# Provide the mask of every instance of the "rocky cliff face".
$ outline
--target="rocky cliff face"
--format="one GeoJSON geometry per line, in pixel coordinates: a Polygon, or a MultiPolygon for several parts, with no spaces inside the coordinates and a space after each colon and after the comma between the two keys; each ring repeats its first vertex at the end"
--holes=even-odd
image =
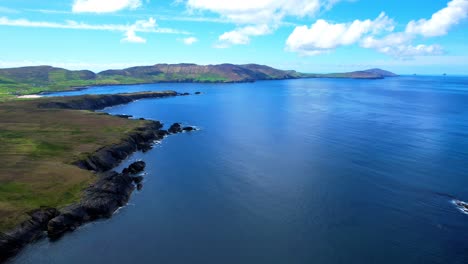
{"type": "Polygon", "coordinates": [[[106,174],[102,174],[96,182],[85,190],[81,202],[59,210],[52,208],[41,208],[30,213],[30,218],[14,229],[9,232],[4,233],[0,233],[0,263],[19,252],[24,246],[47,235],[52,238],[58,238],[66,232],[75,230],[79,226],[87,222],[101,218],[109,218],[120,207],[125,205],[128,201],[137,181],[141,181],[140,176],[135,175],[144,170],[145,166],[144,162],[139,161],[129,166],[124,173],[110,172],[106,174]]]}
{"type": "Polygon", "coordinates": [[[0,233],[0,262],[5,261],[9,257],[15,254],[22,248],[27,244],[36,240],[44,236],[49,221],[58,215],[58,211],[54,208],[41,208],[29,213],[29,219],[27,220],[17,227],[9,232],[5,233],[0,233]]]}
{"type": "MultiPolygon", "coordinates": [[[[144,170],[146,164],[141,161],[132,164],[120,173],[110,170],[118,165],[131,154],[138,150],[145,151],[150,150],[154,141],[163,139],[166,135],[196,130],[192,127],[182,127],[178,122],[171,126],[171,133],[162,129],[163,125],[158,121],[147,121],[144,125],[128,135],[118,143],[98,150],[83,160],[77,161],[76,165],[84,169],[96,172],[97,181],[83,191],[83,197],[80,202],[60,209],[50,208],[41,208],[29,213],[29,219],[7,233],[0,233],[0,263],[19,251],[27,244],[47,235],[51,238],[57,238],[69,231],[73,231],[82,224],[101,218],[108,218],[119,208],[126,204],[135,188],[141,189],[143,177],[138,174],[144,170]]],[[[159,98],[180,95],[172,91],[166,92],[149,92],[129,94],[107,95],[84,96],[57,98],[46,98],[39,100],[37,106],[43,108],[94,110],[125,103],[144,98],[159,98]]]]}
{"type": "Polygon", "coordinates": [[[158,121],[154,121],[141,128],[136,132],[130,134],[124,139],[120,143],[100,149],[85,159],[77,162],[76,165],[84,169],[100,172],[108,171],[116,166],[131,154],[138,150],[142,151],[146,151],[150,149],[153,142],[161,139],[168,133],[164,130],[160,129],[164,126],[158,121]]]}
{"type": "Polygon", "coordinates": [[[145,167],[145,163],[140,161],[130,165],[123,173],[112,172],[102,175],[97,182],[86,189],[81,202],[77,204],[72,205],[60,210],[59,214],[47,223],[47,233],[49,237],[54,238],[59,237],[68,231],[72,231],[84,223],[101,218],[109,218],[120,207],[124,206],[128,201],[135,188],[136,181],[141,181],[137,174],[143,171],[145,167]]]}

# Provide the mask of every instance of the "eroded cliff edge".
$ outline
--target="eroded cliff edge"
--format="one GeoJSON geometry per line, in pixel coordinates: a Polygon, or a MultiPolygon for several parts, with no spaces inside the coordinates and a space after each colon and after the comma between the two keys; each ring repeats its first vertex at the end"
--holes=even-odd
{"type": "MultiPolygon", "coordinates": [[[[84,223],[101,218],[111,217],[118,208],[125,205],[135,188],[141,189],[142,176],[138,175],[145,167],[144,162],[136,162],[132,164],[121,173],[109,171],[137,150],[145,151],[150,149],[155,141],[163,139],[166,135],[195,130],[192,126],[183,128],[177,123],[171,126],[168,131],[162,129],[163,125],[159,122],[146,120],[143,126],[138,127],[115,144],[103,147],[81,159],[74,162],[76,166],[96,173],[96,179],[93,184],[84,189],[81,201],[62,208],[42,207],[30,212],[28,219],[8,232],[0,233],[0,262],[16,254],[27,244],[46,236],[53,238],[59,237],[68,231],[72,231],[84,223]]],[[[180,95],[172,90],[162,92],[148,92],[128,94],[104,95],[88,95],[73,97],[63,97],[39,99],[34,101],[37,107],[41,109],[93,110],[97,110],[146,98],[162,98],[180,95]]]]}

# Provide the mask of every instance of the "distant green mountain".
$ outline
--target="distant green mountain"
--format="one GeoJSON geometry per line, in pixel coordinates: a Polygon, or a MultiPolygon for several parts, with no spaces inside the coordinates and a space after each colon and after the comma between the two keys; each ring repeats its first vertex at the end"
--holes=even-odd
{"type": "Polygon", "coordinates": [[[382,79],[388,77],[397,77],[398,75],[391,72],[380,69],[369,69],[369,70],[341,73],[319,74],[301,74],[302,79],[303,78],[341,78],[362,79],[382,79]]]}
{"type": "Polygon", "coordinates": [[[184,64],[158,64],[150,66],[140,66],[117,70],[107,70],[96,74],[88,70],[74,71],[48,66],[40,66],[0,69],[0,99],[20,95],[51,91],[59,91],[88,86],[99,85],[136,84],[167,82],[189,82],[212,83],[253,82],[259,80],[273,80],[303,78],[347,78],[378,79],[397,75],[380,69],[375,69],[346,73],[320,74],[307,74],[276,69],[268,66],[255,64],[236,65],[232,64],[208,65],[184,64]]]}
{"type": "Polygon", "coordinates": [[[109,70],[98,73],[98,78],[105,79],[114,79],[119,80],[127,78],[142,82],[252,82],[258,80],[263,80],[286,79],[297,78],[298,74],[293,71],[283,71],[266,66],[253,64],[241,65],[226,64],[214,65],[178,64],[158,64],[151,66],[142,66],[129,68],[121,70],[109,70]]]}

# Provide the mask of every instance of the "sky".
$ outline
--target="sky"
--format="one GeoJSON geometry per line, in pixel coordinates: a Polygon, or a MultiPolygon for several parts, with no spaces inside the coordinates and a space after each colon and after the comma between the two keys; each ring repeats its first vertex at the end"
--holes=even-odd
{"type": "Polygon", "coordinates": [[[0,0],[0,68],[36,65],[49,65],[71,69],[86,69],[97,71],[160,63],[187,63],[208,64],[231,63],[239,64],[250,63],[266,64],[277,68],[314,73],[343,72],[377,67],[390,70],[400,74],[459,74],[468,75],[468,0],[241,0],[50,0],[46,1],[28,0],[0,0]]]}

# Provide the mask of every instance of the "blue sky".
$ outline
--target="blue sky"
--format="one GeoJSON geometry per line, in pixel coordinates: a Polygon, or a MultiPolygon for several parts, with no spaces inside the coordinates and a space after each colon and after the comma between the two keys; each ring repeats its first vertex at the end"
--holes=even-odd
{"type": "Polygon", "coordinates": [[[112,68],[122,68],[137,65],[189,62],[201,64],[234,63],[254,63],[265,64],[284,69],[293,69],[304,72],[337,72],[376,67],[384,68],[403,74],[417,73],[422,74],[468,74],[468,0],[398,0],[386,1],[364,0],[235,0],[76,0],[44,1],[26,0],[0,0],[0,30],[2,37],[0,44],[0,67],[10,67],[32,65],[50,65],[72,69],[90,69],[96,71],[112,68]]]}

